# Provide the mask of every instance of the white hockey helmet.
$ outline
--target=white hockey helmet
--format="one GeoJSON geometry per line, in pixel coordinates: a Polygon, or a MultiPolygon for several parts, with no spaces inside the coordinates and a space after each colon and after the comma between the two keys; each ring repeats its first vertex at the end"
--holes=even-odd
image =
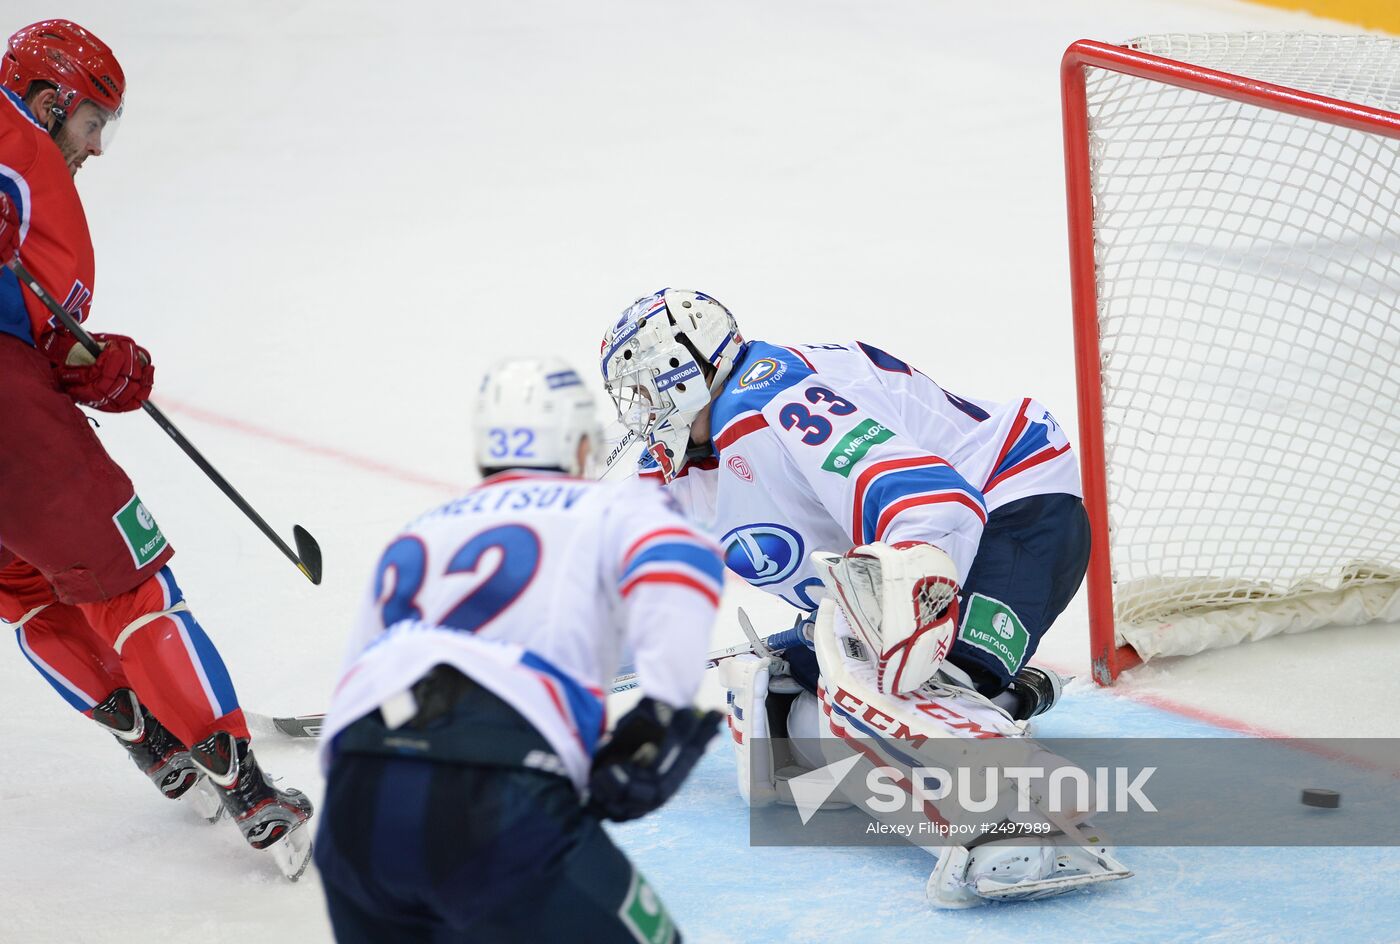
{"type": "Polygon", "coordinates": [[[600,440],[595,401],[578,373],[560,358],[510,358],[498,362],[487,371],[480,389],[475,416],[475,458],[480,469],[551,468],[579,477],[585,472],[588,456],[579,461],[579,442],[589,436],[589,453],[597,448],[600,440]]]}
{"type": "Polygon", "coordinates": [[[601,364],[605,385],[616,406],[620,421],[644,441],[647,452],[655,459],[665,482],[674,478],[685,465],[692,423],[726,382],[743,341],[732,314],[719,302],[699,292],[665,288],[635,301],[606,333],[602,343],[601,364]],[[705,370],[714,370],[707,384],[705,370]]]}

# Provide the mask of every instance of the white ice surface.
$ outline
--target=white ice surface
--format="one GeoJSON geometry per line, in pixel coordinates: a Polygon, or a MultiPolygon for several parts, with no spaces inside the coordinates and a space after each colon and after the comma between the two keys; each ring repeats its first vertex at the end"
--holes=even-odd
{"type": "MultiPolygon", "coordinates": [[[[1057,75],[1068,42],[1175,30],[1349,28],[1232,0],[1022,0],[961,5],[931,0],[713,0],[704,4],[634,0],[373,3],[366,0],[216,3],[7,0],[6,28],[57,14],[86,24],[120,51],[131,94],[116,146],[79,175],[99,257],[92,328],[133,334],[155,354],[158,402],[273,524],[308,526],[325,550],[326,583],[311,588],[143,415],[101,416],[102,436],[180,551],[173,564],[196,614],[223,651],[245,707],[267,715],[321,709],[336,675],[349,616],[382,542],[405,520],[471,481],[468,408],[482,367],[505,352],[549,351],[590,372],[602,327],[635,296],[665,284],[705,289],[733,308],[749,336],[792,342],[862,337],[907,357],[952,391],[987,398],[1036,395],[1073,428],[1074,400],[1057,75]]],[[[0,708],[7,750],[0,776],[0,870],[4,941],[320,941],[330,937],[314,878],[288,887],[226,827],[206,828],[159,799],[100,731],[71,712],[13,649],[0,663],[0,708]]],[[[1393,626],[1328,630],[1146,667],[1120,686],[1241,724],[1298,735],[1395,735],[1400,635],[1393,626]]],[[[686,929],[703,932],[709,910],[762,911],[769,891],[722,879],[734,853],[691,846],[685,859],[716,889],[710,906],[680,907],[696,877],[645,866],[686,929]]],[[[895,903],[930,938],[1018,939],[1031,910],[988,909],[956,931],[920,910],[922,875],[911,869],[895,903]]],[[[1143,870],[1129,899],[1187,934],[1189,851],[1143,870]]],[[[1042,648],[1046,660],[1087,675],[1084,610],[1077,600],[1042,648]]],[[[310,746],[266,738],[260,750],[267,767],[320,798],[310,746]]],[[[851,898],[811,889],[789,940],[805,941],[845,920],[851,898]]],[[[1257,939],[1298,939],[1266,899],[1235,902],[1230,921],[1257,939]]],[[[784,606],[737,586],[726,603],[750,605],[761,628],[787,626],[784,606]]],[[[1056,917],[1085,923],[1073,936],[1111,937],[1088,895],[1056,917]]],[[[621,837],[641,855],[666,840],[656,824],[621,837]]],[[[1080,689],[1075,696],[1105,714],[1123,702],[1080,689]]],[[[746,940],[741,927],[701,939],[746,940]]],[[[739,635],[727,618],[716,644],[739,635]]]]}

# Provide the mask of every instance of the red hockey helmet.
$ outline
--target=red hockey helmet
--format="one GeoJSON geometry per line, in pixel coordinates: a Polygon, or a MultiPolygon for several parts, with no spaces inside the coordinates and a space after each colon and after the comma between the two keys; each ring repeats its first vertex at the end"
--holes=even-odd
{"type": "Polygon", "coordinates": [[[97,37],[71,21],[53,18],[24,27],[11,36],[0,66],[0,84],[23,97],[34,81],[47,82],[57,87],[58,99],[54,107],[59,120],[66,120],[83,101],[91,101],[114,119],[120,116],[125,92],[125,78],[120,66],[110,48],[97,37]]]}

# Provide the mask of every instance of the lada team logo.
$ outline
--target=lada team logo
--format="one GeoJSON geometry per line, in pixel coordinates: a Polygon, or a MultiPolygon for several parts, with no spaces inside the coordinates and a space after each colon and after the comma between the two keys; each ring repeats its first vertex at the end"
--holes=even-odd
{"type": "Polygon", "coordinates": [[[785,370],[785,365],[773,358],[761,358],[750,366],[739,379],[740,388],[746,388],[759,384],[763,381],[780,376],[785,370]]]}
{"type": "Polygon", "coordinates": [[[792,576],[801,566],[804,559],[804,544],[799,534],[792,529],[773,523],[758,523],[732,529],[720,539],[727,567],[753,586],[764,586],[781,582],[792,576]]]}
{"type": "Polygon", "coordinates": [[[736,455],[727,460],[727,465],[734,474],[747,482],[752,483],[754,478],[751,468],[744,457],[736,455]]]}

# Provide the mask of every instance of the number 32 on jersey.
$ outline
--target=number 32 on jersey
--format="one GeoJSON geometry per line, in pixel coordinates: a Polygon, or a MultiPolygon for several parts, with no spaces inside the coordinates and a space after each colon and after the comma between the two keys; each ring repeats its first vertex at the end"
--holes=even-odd
{"type": "Polygon", "coordinates": [[[458,547],[441,571],[430,574],[427,548],[422,539],[411,534],[398,538],[384,551],[376,571],[375,594],[380,603],[381,620],[385,629],[404,619],[428,620],[445,627],[473,633],[481,629],[511,605],[525,592],[537,573],[541,550],[539,538],[532,529],[520,524],[504,524],[481,531],[458,547]],[[469,592],[457,599],[442,614],[422,612],[419,598],[425,586],[447,575],[479,573],[489,555],[495,560],[494,568],[469,592]],[[488,555],[494,548],[499,554],[488,555]]]}

